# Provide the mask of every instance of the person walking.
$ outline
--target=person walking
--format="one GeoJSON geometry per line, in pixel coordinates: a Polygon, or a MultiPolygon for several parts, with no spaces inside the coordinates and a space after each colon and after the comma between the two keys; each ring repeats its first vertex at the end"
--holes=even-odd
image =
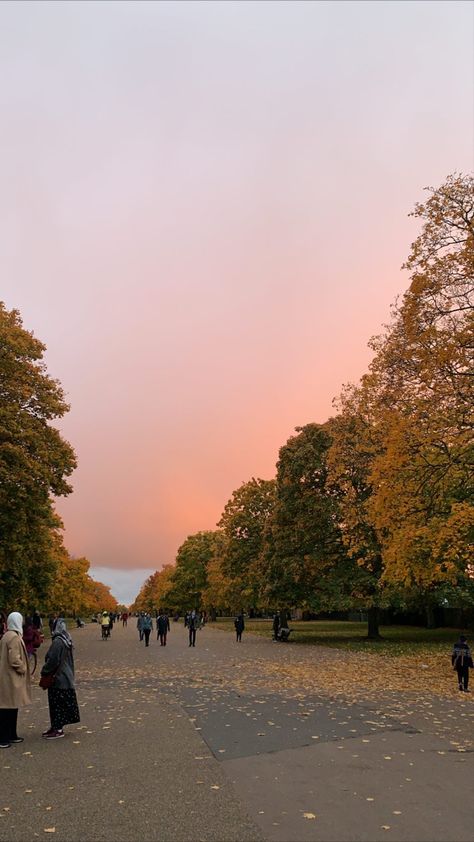
{"type": "Polygon", "coordinates": [[[128,614],[129,613],[126,612],[122,613],[122,625],[123,627],[127,627],[128,621],[128,614]]]}
{"type": "Polygon", "coordinates": [[[166,613],[160,610],[157,620],[157,637],[160,641],[160,646],[166,646],[167,636],[168,631],[170,631],[170,625],[169,618],[166,613]]]}
{"type": "Polygon", "coordinates": [[[279,612],[276,612],[273,618],[273,640],[278,640],[278,634],[280,627],[280,616],[279,612]]]}
{"type": "Polygon", "coordinates": [[[9,748],[12,744],[23,743],[23,738],[18,736],[17,730],[18,708],[31,704],[31,683],[29,661],[22,635],[23,631],[23,616],[18,612],[12,612],[7,619],[7,630],[2,637],[0,643],[0,748],[9,748]]]}
{"type": "Polygon", "coordinates": [[[188,624],[187,622],[189,633],[189,646],[195,647],[196,637],[196,632],[198,624],[198,618],[197,613],[194,609],[188,616],[188,624]]]}
{"type": "Polygon", "coordinates": [[[73,648],[73,643],[66,627],[66,621],[62,618],[57,618],[52,635],[52,643],[45,656],[45,662],[40,675],[48,685],[48,700],[50,720],[50,728],[41,734],[45,739],[50,740],[61,738],[65,736],[63,726],[69,724],[74,724],[80,722],[80,716],[75,687],[73,648]]]}
{"type": "Polygon", "coordinates": [[[242,632],[244,631],[245,627],[244,621],[244,617],[241,611],[234,620],[234,624],[236,632],[236,642],[241,642],[242,638],[242,632]]]}
{"type": "Polygon", "coordinates": [[[143,619],[143,634],[145,641],[145,646],[148,647],[149,643],[150,634],[153,629],[153,621],[151,615],[148,613],[146,613],[143,619]]]}
{"type": "Polygon", "coordinates": [[[143,612],[140,612],[137,619],[137,624],[136,624],[139,635],[139,640],[142,641],[144,636],[143,631],[143,627],[144,617],[143,612]]]}
{"type": "Polygon", "coordinates": [[[36,652],[42,642],[42,637],[38,627],[34,626],[34,621],[32,617],[26,617],[23,629],[23,639],[29,660],[31,674],[34,673],[36,666],[36,652]]]}
{"type": "Polygon", "coordinates": [[[39,612],[35,609],[33,613],[32,619],[32,623],[35,629],[37,629],[39,633],[41,633],[43,629],[43,621],[41,616],[39,612]]]}
{"type": "Polygon", "coordinates": [[[451,659],[453,668],[457,673],[459,690],[465,692],[470,692],[468,688],[469,680],[469,669],[473,667],[473,661],[470,650],[468,645],[466,636],[460,635],[459,640],[454,644],[451,659]]]}

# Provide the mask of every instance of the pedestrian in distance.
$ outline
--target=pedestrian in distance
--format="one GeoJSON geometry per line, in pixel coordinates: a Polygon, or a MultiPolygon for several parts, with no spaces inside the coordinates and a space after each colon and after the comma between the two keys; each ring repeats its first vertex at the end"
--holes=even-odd
{"type": "Polygon", "coordinates": [[[106,611],[104,611],[100,619],[101,631],[102,640],[107,640],[110,638],[111,626],[110,614],[106,611]]]}
{"type": "Polygon", "coordinates": [[[194,609],[188,616],[188,624],[187,622],[189,633],[189,646],[195,647],[196,637],[196,633],[198,625],[198,618],[197,613],[194,609]]]}
{"type": "Polygon", "coordinates": [[[278,639],[278,634],[280,626],[280,617],[279,612],[276,612],[273,618],[273,640],[277,641],[278,639]]]}
{"type": "Polygon", "coordinates": [[[242,638],[242,632],[244,631],[245,627],[243,612],[240,612],[236,617],[234,621],[235,631],[236,629],[236,642],[241,642],[242,638]]]}
{"type": "Polygon", "coordinates": [[[148,613],[146,613],[143,619],[143,633],[145,641],[145,646],[148,647],[149,643],[150,634],[153,629],[153,621],[151,615],[148,613]]]}
{"type": "Polygon", "coordinates": [[[80,716],[75,687],[73,648],[73,642],[67,630],[64,618],[58,618],[53,629],[52,642],[45,656],[45,663],[41,672],[40,686],[48,690],[48,701],[50,720],[50,728],[41,735],[47,740],[51,740],[65,737],[63,727],[68,724],[74,724],[80,722],[80,716]]]}
{"type": "Polygon", "coordinates": [[[18,712],[19,708],[31,704],[31,683],[29,661],[23,638],[23,616],[18,612],[13,612],[7,616],[7,629],[0,641],[0,748],[8,748],[13,744],[23,743],[23,738],[18,736],[17,729],[18,712]]]}
{"type": "Polygon", "coordinates": [[[144,616],[142,612],[139,613],[137,620],[137,624],[136,624],[139,635],[139,640],[142,641],[144,636],[143,631],[143,626],[144,616]]]}
{"type": "Polygon", "coordinates": [[[43,628],[43,621],[41,616],[39,612],[35,609],[32,616],[32,622],[34,627],[40,632],[42,632],[43,628]]]}
{"type": "Polygon", "coordinates": [[[128,613],[126,612],[125,611],[122,615],[122,625],[123,627],[127,627],[128,621],[128,613]]]}
{"type": "Polygon", "coordinates": [[[451,659],[453,668],[457,673],[459,690],[465,692],[470,692],[468,688],[469,680],[469,669],[473,667],[473,661],[470,650],[468,645],[466,636],[460,635],[459,639],[454,645],[451,659]]]}
{"type": "Polygon", "coordinates": [[[170,631],[170,624],[169,619],[166,613],[160,610],[157,620],[157,637],[160,641],[160,646],[166,646],[167,636],[168,631],[170,631]]]}

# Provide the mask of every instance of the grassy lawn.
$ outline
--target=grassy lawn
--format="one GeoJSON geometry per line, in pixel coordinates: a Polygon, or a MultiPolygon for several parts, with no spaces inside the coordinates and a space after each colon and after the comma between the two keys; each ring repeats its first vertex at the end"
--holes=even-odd
{"type": "MultiPolygon", "coordinates": [[[[46,615],[43,619],[43,632],[45,639],[50,638],[51,635],[48,623],[48,618],[46,615]]],[[[76,630],[76,619],[67,617],[66,620],[66,625],[69,632],[76,630]]],[[[86,617],[81,617],[87,626],[90,622],[90,618],[86,617]]]]}
{"type": "MultiPolygon", "coordinates": [[[[367,624],[363,622],[335,621],[291,621],[290,626],[292,630],[290,643],[297,644],[323,645],[358,652],[371,652],[383,655],[395,656],[426,653],[432,654],[447,653],[459,634],[459,630],[450,628],[427,629],[421,627],[389,625],[379,627],[382,640],[376,641],[367,640],[367,624]]],[[[245,630],[266,637],[272,637],[272,620],[245,620],[245,630]]],[[[213,625],[228,631],[234,631],[233,618],[221,618],[213,625]]]]}

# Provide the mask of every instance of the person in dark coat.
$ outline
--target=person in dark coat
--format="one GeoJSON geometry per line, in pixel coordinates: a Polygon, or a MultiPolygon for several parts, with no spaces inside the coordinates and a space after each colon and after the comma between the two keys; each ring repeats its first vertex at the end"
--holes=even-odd
{"type": "Polygon", "coordinates": [[[32,621],[34,628],[38,630],[40,633],[43,629],[43,621],[40,613],[36,610],[33,613],[32,617],[32,621]]]}
{"type": "Polygon", "coordinates": [[[459,690],[465,692],[471,692],[468,690],[469,678],[469,669],[473,667],[473,661],[469,647],[467,643],[467,638],[462,634],[459,639],[454,645],[451,659],[454,670],[457,672],[459,690]]]}
{"type": "Polygon", "coordinates": [[[280,626],[280,616],[278,612],[276,612],[273,619],[273,639],[276,640],[278,639],[278,634],[280,626]]]}
{"type": "Polygon", "coordinates": [[[234,621],[234,624],[236,632],[236,642],[241,642],[242,638],[242,632],[245,630],[244,617],[242,612],[237,615],[234,621]]]}
{"type": "Polygon", "coordinates": [[[143,619],[143,623],[142,628],[145,641],[145,646],[148,647],[149,643],[150,634],[153,629],[153,622],[151,617],[149,613],[146,613],[143,619]]]}
{"type": "Polygon", "coordinates": [[[76,723],[80,721],[79,709],[75,689],[74,672],[73,644],[63,618],[58,618],[53,629],[51,645],[45,657],[45,663],[41,672],[42,676],[54,675],[53,683],[48,689],[48,701],[51,725],[49,729],[41,734],[44,738],[50,740],[64,737],[63,725],[76,723]]]}
{"type": "Polygon", "coordinates": [[[157,637],[160,641],[160,645],[166,646],[167,634],[170,629],[170,624],[169,619],[165,612],[160,611],[157,620],[157,637]]]}
{"type": "Polygon", "coordinates": [[[189,646],[195,647],[196,637],[196,632],[198,625],[198,619],[197,612],[193,610],[188,616],[188,624],[187,622],[189,633],[189,646]]]}

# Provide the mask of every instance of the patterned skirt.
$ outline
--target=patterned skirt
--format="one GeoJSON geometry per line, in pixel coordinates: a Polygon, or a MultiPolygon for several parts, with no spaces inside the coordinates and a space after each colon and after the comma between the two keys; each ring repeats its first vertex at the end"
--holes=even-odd
{"type": "Polygon", "coordinates": [[[80,722],[80,714],[75,689],[60,689],[52,687],[48,689],[48,698],[51,726],[54,730],[60,730],[65,725],[80,722]]]}

